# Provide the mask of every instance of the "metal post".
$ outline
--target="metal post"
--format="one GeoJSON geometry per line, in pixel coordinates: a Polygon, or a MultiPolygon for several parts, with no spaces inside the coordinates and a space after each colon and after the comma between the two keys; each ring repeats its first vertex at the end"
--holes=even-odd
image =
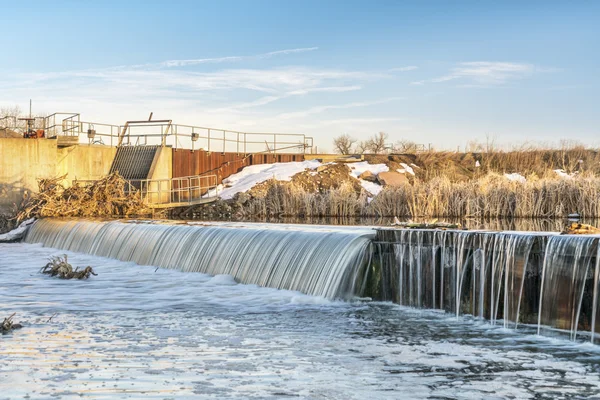
{"type": "Polygon", "coordinates": [[[208,130],[208,138],[207,151],[210,152],[210,143],[211,139],[210,128],[208,130]]]}
{"type": "Polygon", "coordinates": [[[224,129],[223,131],[223,153],[225,153],[226,135],[226,133],[224,129]]]}

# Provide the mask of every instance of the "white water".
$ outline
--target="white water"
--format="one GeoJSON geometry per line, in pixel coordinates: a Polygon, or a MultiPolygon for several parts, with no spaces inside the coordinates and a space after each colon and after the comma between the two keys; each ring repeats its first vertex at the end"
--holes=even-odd
{"type": "Polygon", "coordinates": [[[586,340],[597,341],[600,320],[597,316],[599,298],[600,252],[598,236],[576,236],[536,233],[420,230],[382,230],[378,234],[381,264],[384,271],[381,285],[386,299],[414,307],[437,308],[459,315],[471,315],[489,320],[506,328],[519,328],[521,324],[534,325],[538,333],[546,335],[567,335],[572,340],[586,340]]]}
{"type": "Polygon", "coordinates": [[[231,277],[182,272],[22,243],[0,244],[0,307],[2,314],[16,313],[15,320],[24,324],[23,329],[0,337],[0,398],[17,399],[135,398],[220,399],[258,398],[263,399],[300,398],[305,399],[461,399],[506,398],[525,399],[590,398],[600,395],[599,347],[517,333],[473,319],[457,318],[450,314],[405,308],[388,303],[335,302],[295,292],[234,283],[231,277]],[[38,272],[50,256],[66,253],[74,266],[92,265],[99,275],[85,281],[67,281],[48,277],[38,272]]]}
{"type": "Polygon", "coordinates": [[[187,272],[199,272],[215,275],[231,275],[239,282],[281,289],[297,290],[303,293],[331,298],[340,298],[352,297],[358,269],[368,261],[366,251],[374,234],[373,230],[353,228],[318,229],[298,226],[293,229],[267,229],[265,225],[240,224],[236,225],[175,225],[82,221],[41,220],[36,223],[26,237],[28,243],[42,243],[46,246],[117,259],[123,261],[133,261],[139,264],[181,270],[187,272]]]}

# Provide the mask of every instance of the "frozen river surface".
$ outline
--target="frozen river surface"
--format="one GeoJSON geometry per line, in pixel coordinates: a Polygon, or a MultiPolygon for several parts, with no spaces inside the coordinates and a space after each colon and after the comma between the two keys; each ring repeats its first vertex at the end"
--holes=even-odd
{"type": "Polygon", "coordinates": [[[0,337],[0,398],[156,398],[363,399],[600,398],[600,346],[580,344],[501,329],[482,322],[435,312],[413,310],[390,304],[333,302],[292,292],[237,284],[229,277],[177,272],[69,252],[69,261],[75,266],[93,266],[99,275],[87,281],[64,281],[38,273],[50,256],[66,252],[27,244],[0,244],[0,318],[16,312],[15,321],[24,324],[22,329],[0,337]]]}

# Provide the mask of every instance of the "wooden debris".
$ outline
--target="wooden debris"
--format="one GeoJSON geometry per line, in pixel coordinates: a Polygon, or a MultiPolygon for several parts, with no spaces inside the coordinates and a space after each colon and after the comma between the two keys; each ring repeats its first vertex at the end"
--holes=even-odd
{"type": "Polygon", "coordinates": [[[89,266],[80,271],[78,266],[74,271],[72,266],[68,262],[67,257],[65,254],[64,257],[56,256],[51,257],[51,261],[39,271],[42,273],[52,276],[52,277],[57,276],[62,279],[87,279],[91,275],[97,276],[97,274],[93,271],[92,267],[89,266]]]}
{"type": "Polygon", "coordinates": [[[394,221],[391,226],[397,226],[401,228],[414,229],[439,229],[443,230],[450,229],[460,229],[462,228],[460,224],[450,224],[452,223],[439,222],[435,219],[429,222],[421,223],[410,221],[406,222],[402,222],[396,217],[394,217],[394,221]]]}
{"type": "Polygon", "coordinates": [[[17,221],[22,221],[34,217],[97,217],[143,215],[150,213],[138,191],[131,187],[127,181],[116,172],[115,172],[102,179],[87,185],[76,182],[67,188],[61,183],[65,180],[66,175],[56,178],[38,180],[39,191],[24,199],[17,216],[17,221]]]}
{"type": "Polygon", "coordinates": [[[567,225],[561,234],[600,234],[600,229],[590,225],[575,222],[567,225]]]}
{"type": "Polygon", "coordinates": [[[13,321],[12,320],[16,313],[13,313],[13,314],[3,320],[2,324],[0,326],[0,333],[4,334],[9,332],[13,330],[22,328],[22,324],[13,323],[13,321]]]}

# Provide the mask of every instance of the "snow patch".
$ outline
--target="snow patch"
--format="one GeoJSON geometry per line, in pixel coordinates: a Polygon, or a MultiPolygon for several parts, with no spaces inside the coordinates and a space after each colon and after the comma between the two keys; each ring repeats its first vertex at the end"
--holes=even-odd
{"type": "Polygon", "coordinates": [[[565,171],[562,169],[557,169],[553,171],[561,178],[570,179],[574,177],[577,173],[578,172],[570,173],[570,174],[565,171]]]}
{"type": "Polygon", "coordinates": [[[507,174],[509,173],[504,173],[504,177],[510,181],[524,183],[526,182],[526,178],[520,174],[519,173],[515,173],[507,174]]]}
{"type": "Polygon", "coordinates": [[[0,234],[0,242],[10,242],[17,241],[23,238],[27,232],[30,226],[35,222],[35,218],[31,218],[23,222],[16,228],[5,234],[0,234]]]}
{"type": "Polygon", "coordinates": [[[373,175],[377,175],[381,172],[387,172],[390,170],[386,164],[370,164],[364,160],[363,162],[359,162],[350,164],[347,165],[350,167],[350,175],[357,178],[363,173],[369,170],[373,175]]]}
{"type": "Polygon", "coordinates": [[[364,189],[371,194],[371,195],[376,196],[383,190],[382,186],[376,183],[368,181],[361,179],[359,179],[359,181],[363,189],[364,189]]]}
{"type": "Polygon", "coordinates": [[[401,173],[408,173],[414,176],[415,174],[413,168],[405,163],[400,163],[400,165],[404,168],[396,170],[401,173]]]}
{"type": "Polygon", "coordinates": [[[211,190],[205,197],[218,195],[225,200],[233,198],[237,193],[246,192],[256,185],[270,179],[275,179],[279,181],[290,181],[293,176],[308,169],[314,170],[323,164],[316,160],[309,161],[255,165],[246,167],[238,173],[234,174],[223,180],[223,185],[221,185],[215,190],[211,190]]]}

